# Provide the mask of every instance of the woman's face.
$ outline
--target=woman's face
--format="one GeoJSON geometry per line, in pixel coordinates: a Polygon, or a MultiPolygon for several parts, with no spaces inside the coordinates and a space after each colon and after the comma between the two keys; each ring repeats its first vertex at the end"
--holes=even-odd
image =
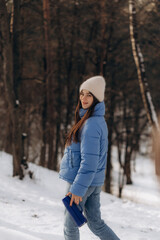
{"type": "Polygon", "coordinates": [[[87,90],[83,89],[80,94],[80,99],[82,106],[83,109],[87,109],[92,105],[93,101],[93,97],[91,93],[87,90]]]}

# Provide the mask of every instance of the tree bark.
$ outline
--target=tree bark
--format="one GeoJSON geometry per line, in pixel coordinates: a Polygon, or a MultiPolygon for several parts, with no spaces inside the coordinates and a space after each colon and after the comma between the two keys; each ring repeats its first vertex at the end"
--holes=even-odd
{"type": "MultiPolygon", "coordinates": [[[[154,132],[156,128],[157,134],[153,134],[153,138],[156,137],[153,140],[154,145],[158,140],[159,142],[160,128],[160,124],[159,124],[157,115],[155,110],[148,84],[145,74],[145,68],[143,54],[142,54],[138,40],[137,22],[136,17],[136,9],[135,0],[129,0],[129,4],[130,24],[130,35],[132,47],[133,57],[134,55],[134,60],[136,65],[138,78],[142,97],[145,110],[146,110],[147,115],[150,125],[154,127],[153,132],[154,132]]],[[[158,167],[160,164],[160,157],[158,149],[157,148],[155,144],[155,147],[153,146],[155,153],[155,166],[157,175],[160,176],[159,170],[158,167]]],[[[158,12],[160,8],[160,1],[158,0],[156,1],[157,7],[158,12]]]]}
{"type": "Polygon", "coordinates": [[[52,74],[53,70],[51,71],[52,66],[51,65],[51,55],[50,34],[50,30],[51,32],[50,25],[50,1],[48,0],[43,0],[43,9],[44,25],[44,29],[45,49],[45,61],[46,65],[45,72],[45,95],[46,101],[44,104],[44,108],[46,105],[46,117],[45,114],[43,115],[44,119],[43,120],[43,140],[41,154],[43,154],[43,156],[41,156],[41,162],[45,160],[42,159],[45,158],[46,148],[48,143],[48,157],[47,166],[50,170],[54,168],[54,147],[55,147],[53,143],[55,130],[55,119],[54,106],[55,108],[54,100],[55,96],[53,97],[55,93],[55,83],[54,83],[52,74]],[[45,125],[44,123],[45,120],[45,125]]]}
{"type": "Polygon", "coordinates": [[[9,20],[5,1],[4,0],[0,0],[0,13],[2,37],[3,45],[3,55],[4,59],[3,61],[4,81],[6,98],[8,103],[8,108],[10,115],[13,127],[12,131],[13,140],[12,138],[13,168],[13,176],[18,176],[21,180],[24,176],[21,164],[22,157],[21,148],[21,142],[22,140],[21,131],[19,128],[19,101],[15,96],[13,85],[13,60],[12,47],[12,43],[10,37],[10,31],[9,20]]]}
{"type": "Polygon", "coordinates": [[[114,123],[114,119],[115,101],[115,95],[112,91],[112,88],[113,90],[115,83],[114,78],[114,74],[113,72],[112,76],[110,88],[110,96],[108,96],[109,100],[109,104],[108,109],[109,109],[108,111],[109,117],[107,121],[108,129],[108,148],[107,161],[107,165],[105,181],[105,191],[109,193],[111,193],[111,174],[112,166],[111,162],[112,144],[113,144],[112,141],[113,129],[114,123]]]}
{"type": "Polygon", "coordinates": [[[140,45],[138,39],[137,21],[136,16],[136,7],[135,0],[129,0],[129,18],[130,36],[132,48],[134,59],[136,66],[139,83],[140,88],[143,102],[147,115],[149,121],[151,125],[154,124],[155,124],[157,129],[160,130],[160,127],[158,121],[157,115],[154,107],[149,89],[148,83],[146,78],[144,60],[143,55],[141,51],[140,45]]]}

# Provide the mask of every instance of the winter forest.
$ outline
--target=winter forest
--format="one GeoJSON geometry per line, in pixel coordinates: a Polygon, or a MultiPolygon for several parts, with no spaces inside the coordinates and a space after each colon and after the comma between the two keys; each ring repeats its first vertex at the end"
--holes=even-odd
{"type": "MultiPolygon", "coordinates": [[[[59,205],[62,197],[63,184],[57,180],[61,160],[64,150],[66,135],[73,124],[75,118],[74,114],[79,96],[79,86],[84,80],[95,75],[103,75],[106,81],[105,100],[105,119],[107,123],[109,132],[108,139],[108,145],[107,168],[103,190],[108,198],[103,195],[102,202],[103,211],[109,211],[108,204],[118,201],[115,212],[115,216],[123,205],[124,197],[123,192],[128,185],[130,192],[134,191],[134,174],[136,166],[141,167],[140,159],[147,162],[144,168],[150,175],[149,169],[153,165],[153,177],[159,189],[158,197],[160,201],[160,126],[158,121],[160,110],[160,85],[159,81],[160,73],[160,0],[87,0],[0,0],[0,150],[1,158],[0,185],[5,182],[4,186],[0,188],[0,205],[4,200],[5,213],[3,213],[5,224],[0,217],[0,232],[5,240],[17,239],[32,240],[62,240],[62,224],[59,228],[55,223],[41,232],[40,224],[47,226],[47,214],[49,222],[53,221],[50,211],[45,210],[50,207],[55,209],[57,205],[55,216],[59,217],[57,221],[63,221],[63,206],[59,205]],[[20,225],[24,231],[19,231],[18,226],[13,226],[14,221],[8,220],[7,208],[6,204],[12,203],[12,211],[16,194],[22,201],[30,201],[34,195],[29,195],[31,189],[37,191],[35,183],[39,178],[41,185],[36,185],[42,194],[35,197],[35,202],[43,200],[43,206],[39,205],[35,211],[39,211],[39,215],[33,213],[31,218],[37,221],[32,229],[28,221],[23,220],[26,228],[20,225]],[[17,191],[15,196],[7,197],[12,190],[5,195],[6,190],[10,184],[21,189],[20,198],[17,191]],[[48,204],[45,209],[43,193],[45,187],[44,196],[48,197],[48,204]],[[48,186],[50,184],[49,175],[52,182],[52,188],[48,186]],[[54,205],[50,204],[54,197],[54,205]],[[50,193],[56,188],[56,192],[50,193]],[[58,211],[62,211],[60,217],[58,211]],[[115,191],[114,184],[118,190],[115,191]]],[[[118,222],[112,222],[113,226],[118,230],[123,240],[149,240],[153,239],[158,240],[159,226],[155,225],[159,220],[160,202],[157,209],[150,210],[154,218],[152,230],[143,231],[126,228],[126,236],[124,226],[118,227],[118,222]],[[133,237],[125,238],[130,232],[133,237]]],[[[82,239],[96,239],[85,228],[82,232],[82,239]]],[[[139,208],[130,204],[127,209],[126,218],[131,210],[135,212],[139,208]]],[[[18,210],[14,209],[13,219],[21,222],[18,210]]],[[[35,207],[30,202],[28,210],[35,207]]],[[[146,228],[151,224],[146,221],[146,228]]],[[[123,216],[123,212],[119,216],[119,220],[123,216]]],[[[137,218],[133,216],[133,223],[137,218]]],[[[154,183],[150,188],[155,188],[154,183]]],[[[23,219],[27,218],[24,213],[23,219]]]]}

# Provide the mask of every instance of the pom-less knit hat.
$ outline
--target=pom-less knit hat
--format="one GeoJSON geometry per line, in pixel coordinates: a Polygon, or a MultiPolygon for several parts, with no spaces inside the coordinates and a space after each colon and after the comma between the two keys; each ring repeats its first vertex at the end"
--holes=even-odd
{"type": "Polygon", "coordinates": [[[89,91],[90,92],[101,102],[104,100],[105,84],[105,79],[101,76],[96,76],[92,77],[83,82],[80,87],[79,91],[83,90],[84,89],[89,91]]]}

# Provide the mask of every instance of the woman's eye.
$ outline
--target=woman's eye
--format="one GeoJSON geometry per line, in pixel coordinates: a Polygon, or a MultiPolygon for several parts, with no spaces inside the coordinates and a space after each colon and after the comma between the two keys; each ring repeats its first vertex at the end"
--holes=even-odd
{"type": "Polygon", "coordinates": [[[89,94],[84,95],[84,93],[80,93],[80,97],[81,96],[91,97],[93,95],[89,94]]]}

